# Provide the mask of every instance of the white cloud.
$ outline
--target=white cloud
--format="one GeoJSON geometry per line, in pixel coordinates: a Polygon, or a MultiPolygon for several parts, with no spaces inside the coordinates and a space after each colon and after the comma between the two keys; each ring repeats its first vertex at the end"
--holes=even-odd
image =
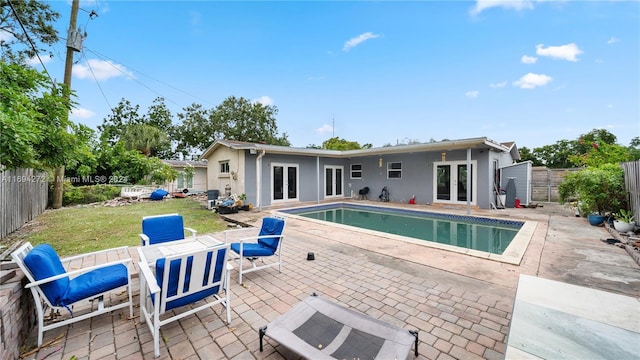
{"type": "Polygon", "coordinates": [[[105,80],[116,77],[124,76],[128,78],[132,78],[134,77],[132,72],[126,69],[123,65],[115,64],[110,61],[105,61],[97,59],[89,59],[86,63],[86,65],[82,64],[77,64],[73,66],[72,73],[75,76],[81,79],[85,79],[86,78],[91,79],[95,77],[96,80],[105,80]]]}
{"type": "Polygon", "coordinates": [[[536,63],[538,58],[536,57],[524,55],[521,58],[521,62],[525,64],[532,64],[536,63]]]}
{"type": "Polygon", "coordinates": [[[363,42],[370,39],[374,39],[380,37],[380,35],[371,33],[372,32],[366,32],[356,37],[352,38],[346,42],[345,43],[343,47],[343,51],[348,51],[352,48],[357,46],[363,42]]]}
{"type": "Polygon", "coordinates": [[[495,83],[491,83],[489,86],[492,88],[502,88],[506,86],[507,85],[507,81],[501,81],[503,82],[495,83]]]}
{"type": "Polygon", "coordinates": [[[472,8],[470,12],[472,15],[476,15],[485,10],[490,8],[497,7],[512,9],[519,11],[524,10],[529,10],[533,9],[533,2],[529,0],[477,0],[476,5],[472,8]]]}
{"type": "Polygon", "coordinates": [[[621,40],[617,38],[613,37],[611,37],[607,42],[607,44],[614,44],[620,42],[621,40]]]}
{"type": "Polygon", "coordinates": [[[514,81],[512,85],[519,87],[523,89],[532,89],[541,86],[545,85],[552,81],[552,77],[542,74],[528,73],[521,77],[518,81],[514,81]]]}
{"type": "Polygon", "coordinates": [[[31,66],[41,65],[40,60],[41,59],[43,64],[47,64],[48,63],[53,59],[49,56],[41,56],[40,59],[38,57],[34,57],[27,60],[27,64],[31,66]]]}
{"type": "Polygon", "coordinates": [[[578,61],[577,56],[578,55],[583,53],[574,42],[566,45],[556,46],[550,46],[545,48],[543,44],[538,44],[536,47],[536,54],[540,56],[547,56],[551,57],[570,61],[574,62],[578,61]]]}
{"type": "Polygon", "coordinates": [[[10,33],[6,31],[2,30],[0,30],[0,42],[5,42],[3,41],[9,42],[15,40],[15,37],[10,33]]]}
{"type": "Polygon", "coordinates": [[[333,127],[332,126],[327,124],[323,124],[323,126],[314,130],[317,134],[321,134],[330,133],[333,131],[333,127]]]}
{"type": "Polygon", "coordinates": [[[273,99],[268,96],[262,96],[258,98],[253,100],[253,103],[259,103],[263,105],[264,106],[269,106],[273,105],[274,102],[273,99]]]}
{"type": "Polygon", "coordinates": [[[71,111],[71,116],[75,118],[83,119],[87,119],[93,117],[96,113],[92,111],[87,109],[81,108],[73,108],[71,111]]]}
{"type": "Polygon", "coordinates": [[[475,90],[471,90],[473,91],[467,91],[465,94],[466,97],[471,98],[477,98],[479,95],[479,91],[475,90]]]}

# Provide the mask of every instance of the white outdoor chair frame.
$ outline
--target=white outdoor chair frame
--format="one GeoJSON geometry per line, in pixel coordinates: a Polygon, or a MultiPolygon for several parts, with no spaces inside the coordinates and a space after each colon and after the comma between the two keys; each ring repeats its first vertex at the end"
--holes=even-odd
{"type": "Polygon", "coordinates": [[[24,287],[30,289],[34,299],[36,307],[38,319],[38,346],[42,345],[44,332],[116,310],[129,306],[130,318],[133,318],[133,314],[131,282],[131,260],[127,246],[103,250],[59,259],[68,271],[71,262],[81,260],[88,257],[114,252],[122,252],[124,257],[119,260],[66,272],[66,273],[44,279],[36,282],[32,274],[24,263],[24,259],[33,248],[33,247],[28,241],[11,254],[12,258],[21,269],[30,282],[24,287]],[[47,308],[50,308],[52,312],[60,310],[66,310],[66,308],[52,305],[50,301],[41,289],[40,285],[59,279],[67,277],[71,278],[93,270],[117,264],[122,264],[126,266],[128,279],[126,287],[128,292],[128,301],[119,303],[109,307],[104,306],[104,295],[113,292],[118,288],[112,289],[89,298],[78,301],[76,304],[86,300],[91,301],[98,300],[98,308],[90,312],[61,321],[46,324],[44,319],[47,308]]]}
{"type": "Polygon", "coordinates": [[[244,237],[238,240],[229,240],[228,235],[234,233],[246,232],[249,231],[260,232],[260,228],[254,228],[256,227],[229,230],[225,231],[225,243],[234,242],[240,242],[240,254],[232,253],[236,257],[233,259],[238,261],[239,275],[238,281],[241,285],[243,274],[245,274],[266,268],[278,266],[278,272],[281,272],[282,264],[281,254],[285,235],[283,234],[286,227],[286,217],[278,215],[272,215],[268,217],[284,220],[284,226],[279,240],[278,247],[274,255],[258,257],[248,257],[240,256],[243,252],[244,243],[249,241],[253,242],[263,238],[272,238],[276,236],[272,235],[244,237]],[[265,263],[263,259],[273,257],[277,255],[277,262],[265,263]],[[249,261],[252,267],[245,269],[243,267],[243,259],[249,261]],[[259,258],[263,265],[258,266],[256,262],[259,258]]]}
{"type": "MultiPolygon", "coordinates": [[[[226,310],[226,320],[229,325],[231,321],[230,288],[229,290],[230,281],[229,272],[232,267],[227,262],[229,251],[229,244],[222,244],[201,250],[178,254],[165,257],[165,268],[162,280],[162,288],[157,285],[156,278],[150,266],[155,267],[155,262],[150,264],[143,261],[139,262],[140,272],[140,321],[147,324],[154,340],[154,357],[160,356],[159,346],[160,330],[162,326],[218,304],[222,304],[226,310]],[[198,301],[205,303],[197,306],[193,304],[191,309],[184,311],[170,309],[175,315],[161,319],[161,315],[165,314],[167,302],[212,288],[220,286],[218,293],[210,296],[215,298],[215,301],[210,301],[206,298],[198,301]],[[207,259],[207,254],[212,251],[214,255],[222,248],[226,248],[220,280],[212,284],[217,262],[216,257],[212,257],[207,285],[202,285],[204,278],[207,259]],[[167,292],[171,262],[180,259],[179,279],[177,287],[178,291],[176,295],[169,296],[167,292]],[[188,292],[183,292],[186,279],[187,259],[193,257],[188,292]],[[224,297],[219,296],[221,290],[225,293],[224,297]],[[151,301],[151,294],[155,297],[155,301],[151,301]],[[156,306],[159,302],[160,306],[156,306]]],[[[141,259],[145,259],[143,253],[138,249],[141,259]]],[[[184,305],[176,309],[187,306],[184,305]]]]}

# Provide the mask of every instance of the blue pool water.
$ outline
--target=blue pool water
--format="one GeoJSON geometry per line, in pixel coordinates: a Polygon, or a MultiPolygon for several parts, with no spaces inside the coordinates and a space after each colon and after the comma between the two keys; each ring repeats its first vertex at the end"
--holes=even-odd
{"type": "Polygon", "coordinates": [[[342,203],[281,210],[283,212],[313,219],[325,221],[428,241],[496,254],[502,254],[524,224],[524,222],[477,217],[455,215],[402,209],[395,209],[372,206],[342,203]]]}

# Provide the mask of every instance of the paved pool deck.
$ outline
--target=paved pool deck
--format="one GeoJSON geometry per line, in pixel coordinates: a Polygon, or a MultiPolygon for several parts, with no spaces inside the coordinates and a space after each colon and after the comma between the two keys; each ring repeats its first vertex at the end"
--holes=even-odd
{"type": "MultiPolygon", "coordinates": [[[[591,227],[585,218],[576,218],[572,211],[554,203],[542,203],[543,207],[532,209],[472,210],[471,215],[495,217],[536,222],[530,242],[519,266],[344,229],[329,225],[294,219],[288,220],[283,251],[283,271],[272,268],[244,275],[244,284],[238,284],[236,270],[232,271],[232,323],[227,326],[221,309],[199,313],[162,328],[161,359],[285,359],[296,358],[282,346],[268,339],[263,352],[259,351],[258,328],[265,325],[314,292],[345,306],[408,329],[416,329],[420,331],[419,359],[503,359],[507,350],[515,303],[518,318],[516,295],[521,276],[545,279],[586,290],[581,301],[591,306],[606,319],[608,314],[625,313],[631,329],[640,315],[640,267],[624,249],[600,241],[611,236],[604,227],[591,227]],[[595,292],[604,292],[626,299],[624,308],[609,302],[610,297],[594,296],[595,292]],[[314,252],[315,260],[307,261],[307,252],[314,252]]],[[[153,359],[153,346],[147,326],[138,322],[138,309],[134,307],[135,318],[130,320],[125,312],[105,315],[64,328],[45,333],[46,346],[31,354],[26,359],[123,359],[153,359]]],[[[257,225],[270,211],[253,211],[227,215],[232,220],[257,225]]],[[[415,205],[420,209],[466,215],[466,209],[415,205]]],[[[134,293],[138,293],[137,267],[134,271],[134,293]]],[[[579,329],[579,322],[566,321],[570,329],[579,329]]],[[[386,206],[405,207],[409,205],[391,203],[386,206]]],[[[137,252],[131,248],[131,256],[136,260],[137,252]]],[[[640,343],[636,343],[636,354],[640,354],[640,343]]],[[[545,358],[530,352],[531,358],[545,358]]]]}

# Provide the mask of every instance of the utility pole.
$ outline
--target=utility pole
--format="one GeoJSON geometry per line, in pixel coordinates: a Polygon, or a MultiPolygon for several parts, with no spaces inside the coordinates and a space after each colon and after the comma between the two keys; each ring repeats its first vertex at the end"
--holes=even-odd
{"type": "MultiPolygon", "coordinates": [[[[74,51],[81,51],[82,41],[82,35],[76,30],[77,22],[77,18],[79,7],[79,0],[73,0],[72,4],[69,28],[67,39],[67,49],[65,63],[63,96],[65,96],[68,105],[70,101],[72,71],[74,51]]],[[[64,164],[62,164],[54,170],[54,185],[52,205],[53,209],[58,209],[62,207],[63,190],[65,169],[64,164]]],[[[64,115],[68,117],[68,111],[64,115]]],[[[67,124],[66,120],[63,124],[67,124]]],[[[68,129],[62,129],[65,131],[68,129]]]]}

